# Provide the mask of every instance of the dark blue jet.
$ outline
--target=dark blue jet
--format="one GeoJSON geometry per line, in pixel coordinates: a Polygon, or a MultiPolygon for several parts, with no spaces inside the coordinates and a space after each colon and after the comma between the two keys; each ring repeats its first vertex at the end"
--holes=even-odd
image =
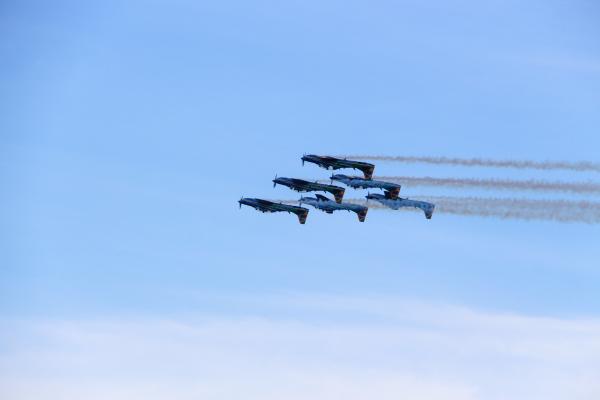
{"type": "Polygon", "coordinates": [[[330,169],[334,170],[346,168],[358,169],[362,171],[366,179],[371,179],[374,171],[375,165],[369,163],[338,158],[330,156],[321,156],[309,154],[301,157],[302,163],[307,162],[313,163],[324,169],[330,169]]]}
{"type": "Polygon", "coordinates": [[[348,203],[343,203],[339,204],[320,194],[315,194],[316,198],[308,197],[301,197],[300,204],[306,203],[327,213],[331,214],[337,210],[342,210],[351,211],[356,213],[360,222],[364,222],[368,211],[367,207],[356,204],[348,203]]]}
{"type": "Polygon", "coordinates": [[[266,200],[254,198],[242,198],[238,201],[240,209],[242,205],[246,205],[254,208],[259,211],[263,212],[285,212],[292,213],[296,214],[299,220],[300,224],[305,224],[308,214],[309,210],[307,208],[284,204],[282,203],[277,203],[266,200]]]}
{"type": "Polygon", "coordinates": [[[345,188],[337,186],[318,183],[294,178],[276,177],[273,181],[274,187],[278,184],[286,186],[293,190],[300,192],[307,192],[322,191],[330,193],[334,196],[336,202],[341,203],[345,192],[345,188]]]}
{"type": "Polygon", "coordinates": [[[389,195],[387,191],[385,195],[377,194],[370,194],[370,193],[366,196],[367,200],[374,200],[392,209],[397,210],[402,207],[412,207],[420,209],[424,212],[426,218],[431,220],[435,205],[428,202],[415,200],[411,200],[406,198],[398,198],[392,199],[389,195]]]}

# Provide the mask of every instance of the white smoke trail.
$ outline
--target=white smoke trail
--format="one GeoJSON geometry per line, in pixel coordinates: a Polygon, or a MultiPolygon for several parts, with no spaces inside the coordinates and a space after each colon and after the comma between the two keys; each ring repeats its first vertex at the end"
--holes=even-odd
{"type": "MultiPolygon", "coordinates": [[[[518,198],[491,198],[469,197],[435,196],[422,197],[415,197],[414,199],[432,202],[436,205],[434,216],[439,213],[468,216],[491,217],[505,219],[530,220],[543,220],[561,222],[581,222],[591,224],[600,223],[600,202],[561,200],[538,200],[518,198]]],[[[361,199],[344,199],[344,202],[356,204],[365,205],[372,209],[396,211],[386,207],[375,201],[368,201],[361,199]]],[[[297,204],[296,200],[274,200],[290,204],[297,204]]],[[[402,208],[399,210],[416,211],[411,208],[402,208]]]]}
{"type": "Polygon", "coordinates": [[[433,186],[437,187],[441,186],[453,188],[478,188],[490,190],[500,189],[505,190],[545,191],[548,192],[566,192],[584,194],[600,194],[600,183],[588,182],[570,182],[535,180],[486,179],[466,178],[446,178],[399,176],[381,176],[374,179],[404,184],[408,186],[433,186]]]}
{"type": "MultiPolygon", "coordinates": [[[[436,205],[436,213],[441,213],[470,216],[495,217],[505,219],[538,220],[548,220],[560,222],[571,222],[600,223],[600,202],[560,200],[539,200],[516,198],[492,198],[437,196],[430,196],[426,198],[414,198],[432,202],[436,205]]],[[[373,208],[373,202],[369,202],[369,207],[373,208]]],[[[377,208],[386,208],[381,205],[377,208]]]]}
{"type": "Polygon", "coordinates": [[[423,156],[419,157],[413,156],[392,156],[370,155],[349,155],[340,157],[357,160],[373,160],[388,161],[406,163],[417,163],[436,164],[451,165],[471,167],[492,167],[503,168],[526,169],[553,170],[593,171],[600,172],[600,163],[596,162],[584,161],[571,162],[567,161],[544,161],[522,160],[499,160],[479,158],[463,158],[423,156]]]}

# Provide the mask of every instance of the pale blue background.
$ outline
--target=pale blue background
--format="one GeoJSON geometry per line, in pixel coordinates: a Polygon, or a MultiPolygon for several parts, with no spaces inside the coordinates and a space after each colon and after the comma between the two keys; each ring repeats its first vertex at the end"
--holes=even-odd
{"type": "MultiPolygon", "coordinates": [[[[568,316],[598,316],[600,309],[600,226],[516,221],[437,215],[430,222],[415,213],[370,212],[364,225],[352,215],[311,212],[304,227],[292,215],[263,215],[248,208],[237,210],[238,197],[297,198],[296,194],[270,185],[274,174],[318,179],[329,173],[310,165],[300,167],[302,153],[333,154],[355,153],[532,159],[598,160],[600,116],[600,8],[596,1],[328,1],[193,2],[158,1],[11,1],[0,5],[0,132],[1,138],[0,313],[5,316],[83,316],[245,312],[253,306],[228,300],[254,294],[319,293],[338,295],[384,295],[512,312],[568,316]]],[[[376,173],[395,174],[600,179],[597,175],[475,170],[379,163],[376,173]]],[[[419,189],[403,188],[408,195],[424,194],[419,189]]],[[[433,188],[424,193],[442,194],[433,188]]]]}

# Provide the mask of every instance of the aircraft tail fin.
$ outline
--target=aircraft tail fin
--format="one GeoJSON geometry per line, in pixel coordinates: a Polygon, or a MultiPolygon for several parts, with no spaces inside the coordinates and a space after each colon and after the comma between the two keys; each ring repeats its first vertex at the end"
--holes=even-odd
{"type": "Polygon", "coordinates": [[[300,224],[305,224],[308,214],[309,210],[306,209],[301,211],[296,212],[296,214],[298,218],[300,224]]]}
{"type": "Polygon", "coordinates": [[[357,215],[360,222],[364,222],[368,211],[368,208],[363,209],[365,210],[357,211],[357,215]]]}
{"type": "Polygon", "coordinates": [[[427,219],[431,219],[432,217],[433,212],[435,207],[433,204],[432,206],[425,210],[424,210],[426,218],[427,219]]]}
{"type": "Polygon", "coordinates": [[[426,219],[431,219],[435,206],[436,205],[426,203],[417,207],[419,208],[424,212],[426,219]]]}
{"type": "Polygon", "coordinates": [[[370,166],[366,166],[362,168],[361,169],[364,175],[365,179],[371,180],[373,175],[375,165],[370,165],[370,166]]]}
{"type": "Polygon", "coordinates": [[[341,204],[345,191],[345,189],[344,188],[340,188],[340,189],[333,192],[334,198],[336,202],[336,203],[341,204]]]}

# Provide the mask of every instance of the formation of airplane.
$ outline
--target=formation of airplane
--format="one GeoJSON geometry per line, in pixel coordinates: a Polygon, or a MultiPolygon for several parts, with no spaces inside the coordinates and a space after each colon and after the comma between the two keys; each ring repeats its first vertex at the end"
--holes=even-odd
{"type": "Polygon", "coordinates": [[[241,209],[242,204],[252,207],[261,212],[286,212],[296,214],[301,225],[305,224],[309,211],[303,204],[307,204],[331,215],[334,211],[343,210],[356,213],[360,222],[364,222],[368,211],[368,206],[345,202],[342,201],[346,190],[342,187],[333,185],[333,181],[337,181],[355,189],[382,189],[385,194],[373,194],[369,193],[366,197],[367,201],[374,200],[389,208],[396,210],[403,207],[411,207],[421,209],[427,218],[431,220],[435,205],[428,202],[399,197],[401,185],[394,183],[376,180],[372,179],[375,165],[369,163],[344,159],[328,156],[309,155],[301,156],[302,163],[307,162],[313,163],[323,168],[334,170],[348,168],[357,169],[363,172],[365,178],[354,176],[349,176],[341,174],[334,174],[330,177],[331,185],[294,178],[276,177],[273,181],[273,186],[282,185],[299,192],[326,192],[334,196],[333,200],[321,194],[315,194],[315,197],[301,197],[298,206],[256,198],[241,198],[238,202],[241,209]]]}
{"type": "Polygon", "coordinates": [[[327,213],[331,214],[337,210],[342,210],[351,211],[356,213],[360,222],[364,222],[368,211],[368,207],[350,203],[338,203],[329,199],[325,196],[316,193],[315,197],[301,197],[299,202],[301,206],[303,203],[308,204],[327,213]]]}

